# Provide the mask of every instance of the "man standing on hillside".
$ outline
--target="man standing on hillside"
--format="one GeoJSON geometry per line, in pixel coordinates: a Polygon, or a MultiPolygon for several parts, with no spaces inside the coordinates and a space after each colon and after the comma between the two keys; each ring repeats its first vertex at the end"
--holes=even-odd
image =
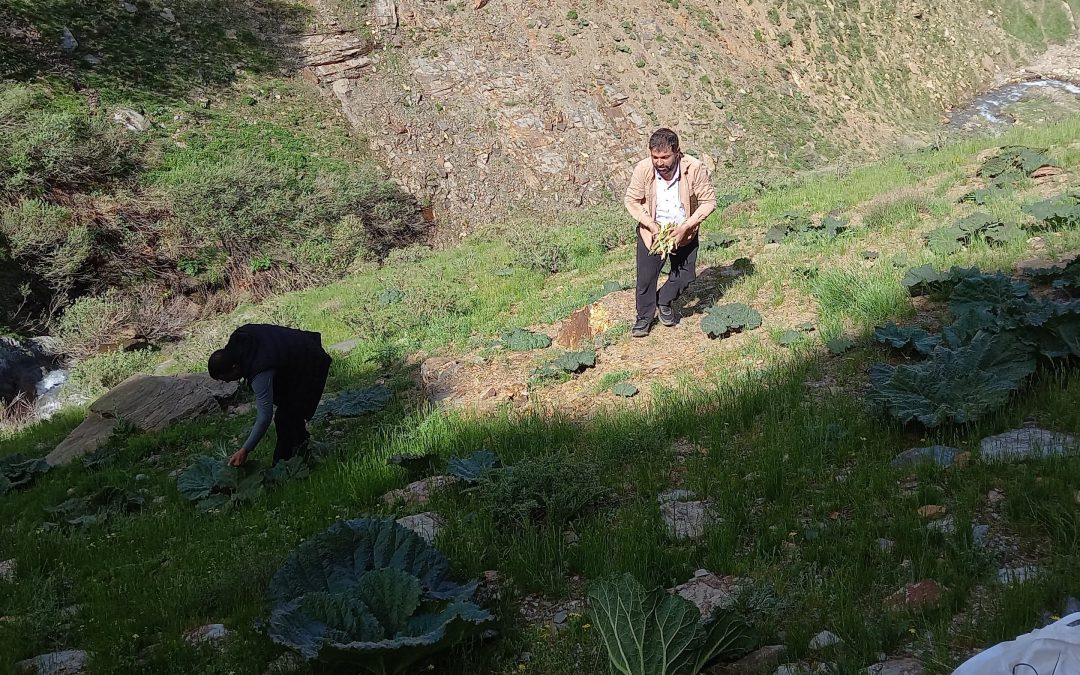
{"type": "Polygon", "coordinates": [[[638,224],[637,250],[636,321],[632,329],[632,337],[646,337],[649,333],[658,308],[661,323],[669,327],[678,324],[678,317],[672,303],[696,277],[696,261],[699,244],[698,231],[700,225],[715,208],[716,198],[708,171],[702,162],[681,152],[677,133],[662,127],[653,133],[649,141],[650,157],[639,162],[634,169],[624,200],[625,207],[638,224]],[[663,256],[652,254],[650,249],[660,229],[660,223],[674,223],[675,250],[670,255],[670,271],[667,282],[657,291],[658,276],[663,265],[663,256]]]}
{"type": "Polygon", "coordinates": [[[234,331],[225,347],[212,353],[208,361],[208,374],[216,380],[235,381],[243,378],[255,394],[257,415],[255,423],[246,441],[239,450],[230,457],[229,464],[236,466],[244,464],[267,430],[272,417],[275,422],[277,439],[273,463],[290,459],[310,438],[305,424],[316,412],[327,378],[332,358],[322,349],[320,333],[267,324],[246,324],[234,331]]]}

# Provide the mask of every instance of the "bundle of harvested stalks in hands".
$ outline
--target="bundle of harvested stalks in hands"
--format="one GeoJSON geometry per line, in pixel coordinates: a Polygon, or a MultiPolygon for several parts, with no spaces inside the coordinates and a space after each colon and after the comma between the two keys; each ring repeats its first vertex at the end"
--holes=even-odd
{"type": "Polygon", "coordinates": [[[650,248],[650,253],[654,255],[667,256],[671,254],[675,248],[676,244],[675,234],[676,224],[669,222],[659,223],[659,232],[654,236],[654,240],[650,248]]]}

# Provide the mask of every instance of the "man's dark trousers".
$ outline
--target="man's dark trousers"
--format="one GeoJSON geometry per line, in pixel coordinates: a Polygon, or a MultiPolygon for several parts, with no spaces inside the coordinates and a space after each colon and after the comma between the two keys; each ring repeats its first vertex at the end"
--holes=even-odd
{"type": "Polygon", "coordinates": [[[296,453],[310,437],[303,414],[287,407],[278,406],[275,416],[275,425],[277,440],[273,460],[274,465],[280,461],[285,461],[293,457],[296,453]]]}
{"type": "Polygon", "coordinates": [[[699,245],[699,240],[697,236],[673,252],[670,257],[670,270],[667,282],[657,291],[658,278],[664,261],[662,256],[650,254],[640,235],[637,238],[637,269],[636,306],[638,319],[646,318],[651,319],[655,316],[657,304],[668,306],[679,296],[696,277],[696,262],[699,245]]]}

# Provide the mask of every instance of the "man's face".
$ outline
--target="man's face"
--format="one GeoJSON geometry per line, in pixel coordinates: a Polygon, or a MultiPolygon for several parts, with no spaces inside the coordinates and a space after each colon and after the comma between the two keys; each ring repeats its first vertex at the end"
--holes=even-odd
{"type": "Polygon", "coordinates": [[[678,164],[681,154],[678,149],[666,148],[668,149],[655,149],[651,150],[651,157],[654,168],[660,175],[666,179],[670,178],[674,172],[675,168],[678,164]]]}

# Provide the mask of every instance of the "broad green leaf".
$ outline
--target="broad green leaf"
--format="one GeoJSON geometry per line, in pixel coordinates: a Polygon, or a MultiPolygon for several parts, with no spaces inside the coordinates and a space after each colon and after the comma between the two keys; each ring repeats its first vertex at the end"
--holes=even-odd
{"type": "Polygon", "coordinates": [[[639,389],[632,384],[624,382],[622,383],[617,383],[611,387],[611,392],[615,395],[622,397],[629,398],[635,396],[639,393],[639,389]]]}
{"type": "Polygon", "coordinates": [[[578,373],[588,368],[594,367],[596,362],[596,352],[589,350],[576,352],[565,352],[553,361],[552,365],[557,368],[570,373],[578,373]]]}
{"type": "Polygon", "coordinates": [[[874,338],[878,342],[900,350],[913,349],[918,352],[925,355],[931,354],[943,339],[939,336],[931,334],[925,330],[917,327],[901,327],[894,323],[889,323],[874,330],[874,338]]]}
{"type": "Polygon", "coordinates": [[[238,468],[227,465],[224,461],[206,456],[198,456],[192,464],[177,477],[177,489],[184,498],[189,501],[197,501],[218,493],[230,493],[236,490],[240,476],[238,468]]]}
{"type": "Polygon", "coordinates": [[[352,417],[383,410],[392,398],[392,391],[384,386],[378,385],[372,387],[347,390],[342,392],[331,398],[323,400],[319,405],[314,417],[319,420],[329,416],[336,417],[352,417]]]}
{"type": "Polygon", "coordinates": [[[853,348],[856,344],[854,340],[845,336],[840,336],[827,340],[826,346],[832,354],[837,355],[843,354],[853,348]]]}
{"type": "Polygon", "coordinates": [[[521,352],[550,347],[552,341],[549,336],[520,328],[516,328],[503,334],[502,341],[506,348],[512,351],[521,352]]]}
{"type": "Polygon", "coordinates": [[[1069,194],[1064,194],[1024,206],[1022,210],[1036,219],[1048,228],[1055,229],[1060,229],[1080,227],[1080,197],[1069,194]]]}
{"type": "Polygon", "coordinates": [[[929,233],[927,240],[929,248],[937,255],[952,255],[962,250],[963,245],[967,240],[968,234],[956,227],[947,227],[934,230],[929,233]]]}
{"type": "Polygon", "coordinates": [[[748,306],[743,304],[734,303],[714,306],[707,309],[705,315],[701,321],[701,328],[710,338],[722,338],[743,330],[752,330],[761,326],[762,318],[760,314],[748,306]]]}
{"type": "Polygon", "coordinates": [[[358,596],[377,619],[387,636],[396,636],[406,628],[407,622],[419,606],[422,595],[419,579],[404,571],[390,567],[371,571],[361,577],[357,589],[358,596]]]}
{"type": "Polygon", "coordinates": [[[449,460],[447,466],[448,473],[466,482],[476,482],[487,472],[499,465],[498,457],[493,452],[486,450],[480,450],[467,457],[454,457],[449,460]]]}
{"type": "Polygon", "coordinates": [[[12,454],[0,458],[0,496],[14,489],[29,486],[36,478],[50,470],[50,466],[44,459],[36,458],[28,458],[21,454],[12,454]]]}

